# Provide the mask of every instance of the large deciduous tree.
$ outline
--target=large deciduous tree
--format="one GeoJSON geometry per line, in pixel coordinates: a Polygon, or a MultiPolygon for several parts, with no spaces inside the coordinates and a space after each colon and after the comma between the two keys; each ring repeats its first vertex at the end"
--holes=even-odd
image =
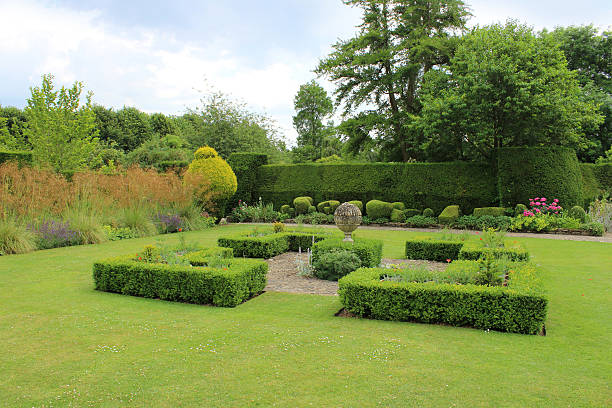
{"type": "Polygon", "coordinates": [[[41,87],[31,87],[31,96],[24,111],[27,119],[24,134],[32,147],[34,163],[50,166],[57,171],[73,171],[97,165],[99,161],[97,155],[99,146],[98,141],[98,131],[95,126],[95,117],[91,104],[91,93],[87,94],[84,105],[79,101],[84,85],[80,82],[75,82],[71,88],[62,87],[59,91],[54,90],[53,75],[43,75],[41,87]]]}
{"type": "Polygon", "coordinates": [[[432,70],[427,74],[422,95],[424,105],[420,124],[428,138],[427,146],[431,155],[440,160],[491,158],[495,148],[513,146],[562,145],[576,147],[584,145],[584,129],[599,124],[602,119],[595,104],[586,100],[574,73],[568,69],[565,57],[554,40],[548,37],[537,37],[530,28],[511,21],[504,25],[498,24],[474,29],[462,39],[448,68],[432,70]]]}
{"type": "Polygon", "coordinates": [[[361,8],[363,12],[363,21],[356,36],[348,40],[340,41],[333,46],[334,50],[327,58],[321,60],[316,70],[318,74],[327,76],[338,85],[336,92],[337,102],[344,105],[344,114],[351,119],[351,125],[346,127],[352,148],[358,149],[375,139],[384,150],[394,150],[402,161],[407,161],[420,150],[420,140],[413,122],[421,109],[418,93],[424,74],[433,68],[448,61],[455,42],[454,33],[464,28],[469,12],[464,2],[457,0],[344,0],[345,4],[361,8]],[[357,134],[350,134],[351,129],[360,129],[357,134]],[[367,122],[362,125],[358,123],[362,118],[367,122]],[[367,135],[362,132],[368,128],[367,135]]]}

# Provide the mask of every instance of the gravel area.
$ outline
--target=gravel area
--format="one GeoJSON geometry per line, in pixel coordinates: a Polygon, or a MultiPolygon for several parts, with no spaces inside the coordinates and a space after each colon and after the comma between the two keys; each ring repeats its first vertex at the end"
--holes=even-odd
{"type": "MultiPolygon", "coordinates": [[[[298,275],[298,263],[301,262],[305,265],[307,262],[307,255],[304,253],[300,254],[296,252],[288,252],[267,260],[269,267],[267,277],[268,283],[265,290],[270,291],[327,295],[337,295],[338,286],[338,282],[324,280],[302,276],[298,275]]],[[[400,264],[408,266],[415,266],[426,265],[429,269],[436,270],[443,270],[448,266],[444,263],[399,259],[383,259],[381,264],[400,264]]]]}

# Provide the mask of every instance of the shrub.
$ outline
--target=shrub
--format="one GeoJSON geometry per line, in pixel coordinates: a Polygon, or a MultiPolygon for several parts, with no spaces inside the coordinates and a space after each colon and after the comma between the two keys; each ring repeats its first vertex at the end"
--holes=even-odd
{"type": "Polygon", "coordinates": [[[290,214],[290,210],[291,208],[290,206],[285,204],[286,205],[282,205],[280,209],[280,212],[284,214],[290,214]]]}
{"type": "Polygon", "coordinates": [[[318,212],[324,213],[327,214],[333,214],[337,208],[340,204],[340,202],[335,200],[330,200],[328,201],[324,201],[318,204],[317,207],[318,212]]]}
{"type": "Polygon", "coordinates": [[[234,172],[237,178],[237,189],[235,194],[230,200],[228,209],[237,207],[239,202],[253,203],[257,200],[259,196],[255,194],[255,190],[257,183],[257,179],[258,169],[263,165],[268,164],[268,158],[266,154],[252,153],[232,153],[228,159],[228,163],[234,172]]]}
{"type": "Polygon", "coordinates": [[[299,215],[308,213],[309,209],[312,205],[312,201],[313,201],[311,197],[296,197],[293,202],[294,207],[296,211],[296,215],[299,215]]]}
{"type": "Polygon", "coordinates": [[[347,250],[352,252],[357,255],[361,262],[360,266],[369,267],[379,266],[382,258],[382,241],[377,240],[356,238],[353,242],[347,242],[337,238],[329,238],[316,243],[312,247],[312,259],[314,264],[315,260],[325,253],[341,250],[347,250]]]}
{"type": "Polygon", "coordinates": [[[31,164],[32,162],[32,152],[28,151],[8,151],[0,150],[0,164],[9,161],[14,161],[20,164],[18,165],[31,164]]]}
{"type": "Polygon", "coordinates": [[[516,205],[514,211],[514,216],[516,216],[523,215],[528,209],[526,205],[520,203],[516,205]]]}
{"type": "Polygon", "coordinates": [[[392,210],[394,209],[392,204],[390,203],[378,200],[371,200],[366,203],[366,212],[369,218],[373,220],[383,218],[390,218],[392,210]]]}
{"type": "Polygon", "coordinates": [[[407,259],[420,260],[425,260],[443,262],[447,260],[447,259],[454,260],[458,259],[459,253],[463,246],[463,242],[457,241],[448,241],[429,239],[415,239],[411,240],[406,240],[405,255],[407,259]]]}
{"type": "Polygon", "coordinates": [[[336,281],[340,278],[357,269],[361,266],[361,261],[356,254],[349,250],[340,249],[339,250],[323,253],[313,259],[312,264],[314,270],[314,274],[317,278],[322,279],[336,281]]]}
{"type": "Polygon", "coordinates": [[[570,217],[580,221],[581,223],[585,223],[586,221],[587,216],[585,211],[582,207],[578,206],[574,206],[569,210],[568,214],[570,217]]]}
{"type": "Polygon", "coordinates": [[[402,210],[394,208],[391,213],[390,218],[391,222],[400,223],[404,223],[406,219],[406,215],[405,214],[402,210]]]}
{"type": "Polygon", "coordinates": [[[505,208],[501,207],[485,207],[481,208],[475,208],[473,212],[473,215],[477,217],[484,216],[492,216],[497,217],[506,215],[505,214],[505,208]]]}
{"type": "Polygon", "coordinates": [[[104,225],[103,230],[106,235],[106,239],[109,241],[115,241],[124,239],[128,239],[137,238],[138,234],[127,227],[114,227],[110,225],[104,225]]]}
{"type": "Polygon", "coordinates": [[[438,217],[439,223],[444,224],[452,224],[457,220],[460,215],[460,209],[458,205],[451,205],[446,207],[438,217]]]}
{"type": "Polygon", "coordinates": [[[34,235],[23,226],[10,219],[0,219],[0,255],[17,254],[26,253],[36,249],[36,245],[34,235]]]}
{"type": "Polygon", "coordinates": [[[392,204],[393,208],[399,210],[404,211],[406,208],[404,203],[402,202],[393,202],[392,204]]]}
{"type": "Polygon", "coordinates": [[[606,199],[602,199],[600,200],[596,200],[590,204],[589,209],[589,218],[594,222],[596,222],[602,225],[606,231],[612,231],[612,203],[606,199]]]}
{"type": "Polygon", "coordinates": [[[429,208],[425,208],[422,215],[425,217],[434,217],[435,215],[433,209],[429,208]]]}
{"type": "Polygon", "coordinates": [[[185,183],[193,188],[195,195],[202,205],[208,210],[214,212],[216,216],[222,217],[225,212],[225,207],[228,201],[237,191],[237,179],[232,169],[226,161],[219,157],[216,151],[212,148],[206,146],[198,149],[194,154],[194,159],[190,164],[185,174],[184,179],[185,183]]]}
{"type": "Polygon", "coordinates": [[[215,247],[206,248],[185,254],[185,257],[191,266],[205,266],[218,267],[222,263],[228,264],[226,262],[221,262],[222,259],[226,261],[233,258],[233,251],[231,248],[215,247]]]}
{"type": "Polygon", "coordinates": [[[406,218],[405,222],[409,227],[418,228],[422,228],[434,226],[438,225],[437,219],[432,217],[420,216],[412,216],[414,217],[406,218]]]}
{"type": "Polygon", "coordinates": [[[272,222],[277,220],[280,218],[281,214],[273,209],[272,203],[263,204],[262,200],[259,200],[256,204],[250,206],[243,202],[239,202],[238,207],[232,209],[231,218],[240,222],[248,221],[253,222],[272,222]]]}
{"type": "Polygon", "coordinates": [[[275,222],[273,225],[273,229],[274,233],[279,233],[284,231],[285,230],[285,226],[283,223],[279,222],[275,222]]]}
{"type": "Polygon", "coordinates": [[[422,212],[420,210],[416,209],[407,209],[403,211],[406,218],[409,218],[414,216],[418,216],[422,215],[422,212]]]}
{"type": "Polygon", "coordinates": [[[316,213],[316,207],[312,205],[308,207],[308,214],[311,214],[316,213]]]}
{"type": "Polygon", "coordinates": [[[313,212],[304,215],[300,215],[295,218],[297,223],[301,223],[314,225],[325,224],[332,222],[333,224],[333,215],[324,214],[324,213],[313,212]]]}
{"type": "Polygon", "coordinates": [[[605,229],[603,225],[597,222],[591,222],[585,224],[581,226],[581,229],[588,231],[590,235],[595,236],[603,236],[605,232],[605,229]]]}
{"type": "Polygon", "coordinates": [[[463,285],[443,283],[421,283],[396,281],[383,279],[390,269],[378,268],[361,268],[339,280],[339,293],[340,299],[346,310],[359,316],[385,320],[414,321],[429,323],[442,323],[457,326],[470,326],[478,328],[528,334],[538,334],[545,323],[548,300],[543,291],[538,269],[531,264],[517,266],[509,274],[508,286],[483,286],[468,284],[463,285]]]}
{"type": "Polygon", "coordinates": [[[359,209],[362,214],[364,214],[364,210],[362,201],[357,200],[353,200],[351,201],[347,201],[351,204],[355,205],[359,209]]]}
{"type": "Polygon", "coordinates": [[[93,268],[93,274],[96,290],[150,298],[158,298],[163,300],[184,302],[200,304],[211,304],[224,307],[234,307],[263,290],[266,284],[267,264],[261,260],[243,259],[231,259],[228,268],[195,267],[155,263],[137,262],[129,258],[121,257],[95,262],[93,268]]]}
{"type": "Polygon", "coordinates": [[[258,236],[249,236],[239,235],[228,237],[222,237],[218,238],[218,245],[221,247],[227,247],[233,249],[234,256],[238,257],[259,258],[268,259],[286,252],[290,249],[286,236],[282,234],[269,234],[258,236]]]}

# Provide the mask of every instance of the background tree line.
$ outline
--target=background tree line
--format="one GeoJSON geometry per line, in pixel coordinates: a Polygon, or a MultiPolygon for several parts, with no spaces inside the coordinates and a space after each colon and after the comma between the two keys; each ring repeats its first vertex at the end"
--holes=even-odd
{"type": "Polygon", "coordinates": [[[116,110],[92,103],[92,93],[83,96],[83,84],[77,81],[70,87],[55,88],[52,75],[44,75],[40,86],[31,87],[31,95],[24,109],[0,106],[0,149],[11,150],[32,150],[34,164],[53,167],[58,172],[70,172],[86,168],[110,168],[120,165],[127,167],[134,165],[161,170],[175,166],[181,167],[192,160],[194,150],[205,145],[211,146],[225,159],[233,152],[252,151],[269,154],[272,162],[283,161],[288,151],[272,120],[265,116],[252,113],[242,104],[231,99],[220,92],[210,94],[203,98],[200,106],[188,110],[185,114],[176,116],[157,113],[150,114],[133,107],[126,107],[116,110]]]}
{"type": "Polygon", "coordinates": [[[459,0],[343,0],[345,5],[362,9],[362,22],[353,38],[335,43],[331,54],[320,60],[315,73],[335,83],[335,107],[343,114],[339,126],[324,126],[322,120],[331,114],[331,100],[315,82],[304,84],[296,96],[294,124],[300,136],[294,155],[302,159],[306,151],[314,161],[331,152],[349,160],[355,158],[380,161],[441,161],[490,159],[498,147],[558,145],[573,147],[582,161],[612,160],[612,42],[609,32],[599,32],[593,26],[559,27],[551,31],[534,32],[532,28],[514,21],[467,29],[466,22],[471,15],[467,4],[459,0]],[[336,146],[336,150],[323,152],[322,145],[336,146]]]}

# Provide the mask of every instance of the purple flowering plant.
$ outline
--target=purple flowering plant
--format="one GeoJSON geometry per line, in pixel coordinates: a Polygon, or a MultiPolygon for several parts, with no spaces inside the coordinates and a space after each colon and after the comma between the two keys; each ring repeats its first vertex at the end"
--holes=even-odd
{"type": "Polygon", "coordinates": [[[28,229],[35,235],[37,243],[38,249],[47,249],[75,245],[81,244],[81,237],[78,231],[72,229],[68,221],[44,220],[38,223],[28,225],[28,229]]]}

